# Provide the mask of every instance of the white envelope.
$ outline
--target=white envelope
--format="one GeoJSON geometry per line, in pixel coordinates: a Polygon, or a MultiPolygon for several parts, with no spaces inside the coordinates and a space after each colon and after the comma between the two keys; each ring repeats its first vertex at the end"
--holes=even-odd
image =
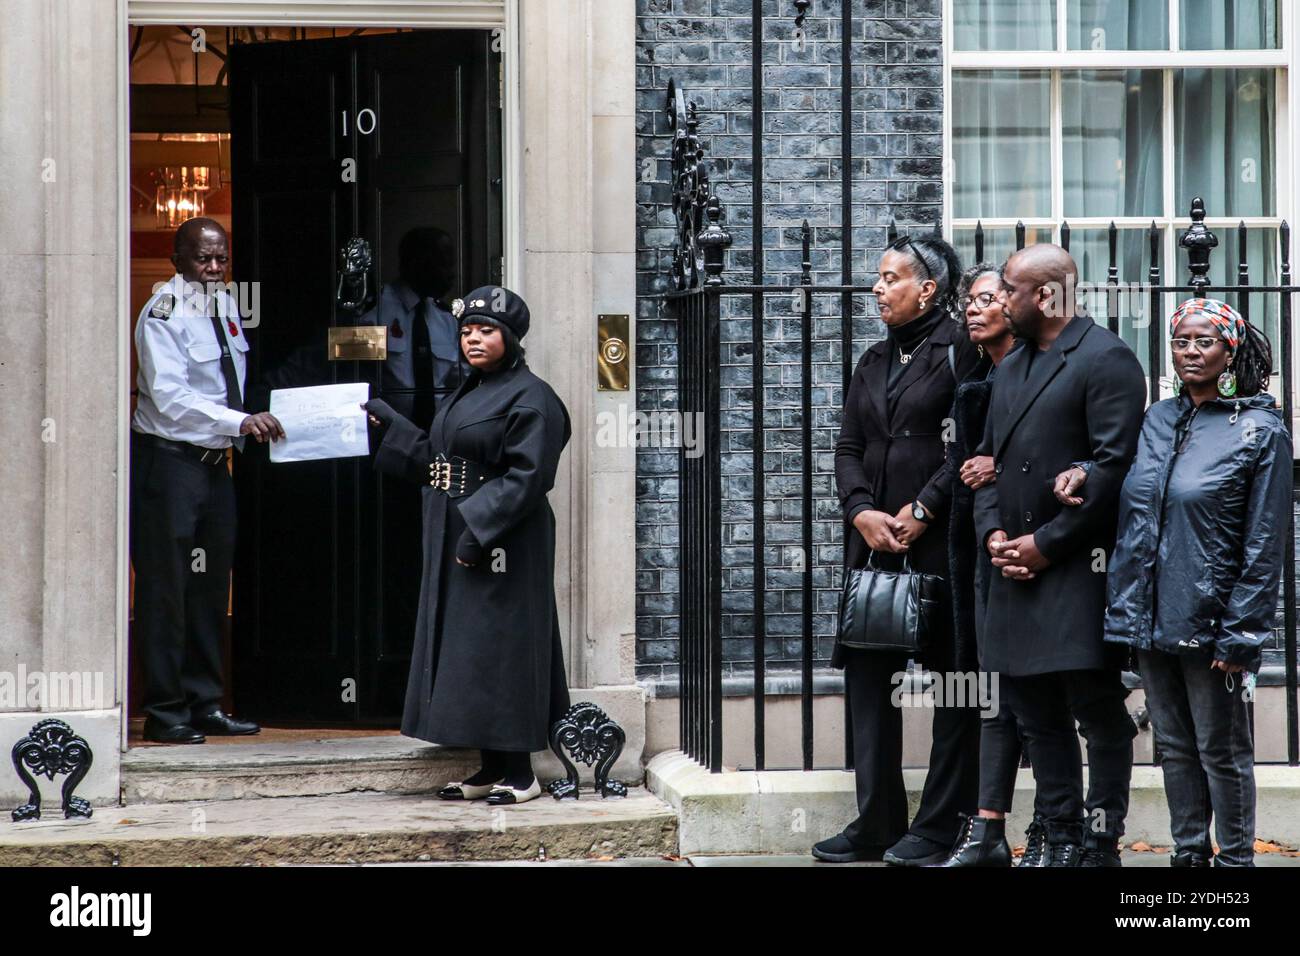
{"type": "Polygon", "coordinates": [[[270,445],[270,462],[280,463],[362,456],[369,454],[366,414],[360,406],[369,399],[369,383],[345,383],[334,385],[272,390],[270,400],[270,412],[283,426],[286,437],[270,445]]]}

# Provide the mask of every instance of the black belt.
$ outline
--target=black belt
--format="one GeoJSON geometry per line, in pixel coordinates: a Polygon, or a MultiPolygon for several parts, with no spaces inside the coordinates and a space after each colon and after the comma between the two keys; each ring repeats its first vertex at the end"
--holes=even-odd
{"type": "Polygon", "coordinates": [[[213,466],[225,464],[227,459],[227,448],[215,449],[207,448],[186,442],[167,439],[148,433],[133,431],[133,436],[145,443],[164,450],[171,450],[179,452],[195,459],[203,464],[213,466]]]}
{"type": "Polygon", "coordinates": [[[431,476],[430,485],[436,490],[444,492],[448,497],[455,498],[473,494],[487,482],[503,475],[503,470],[482,465],[457,456],[448,457],[440,452],[429,467],[431,476]]]}

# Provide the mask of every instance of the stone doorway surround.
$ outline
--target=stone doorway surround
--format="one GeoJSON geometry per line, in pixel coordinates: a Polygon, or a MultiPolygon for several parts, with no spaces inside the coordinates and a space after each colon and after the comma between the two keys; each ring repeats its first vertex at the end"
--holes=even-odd
{"type": "MultiPolygon", "coordinates": [[[[0,286],[6,292],[6,318],[0,326],[0,389],[8,413],[0,419],[8,492],[0,498],[0,524],[7,530],[7,567],[0,579],[0,671],[101,674],[105,699],[64,710],[0,707],[0,743],[5,751],[41,717],[66,718],[93,746],[96,764],[78,792],[98,804],[118,802],[125,740],[126,654],[129,572],[126,535],[129,360],[127,297],[129,270],[127,71],[130,25],[138,23],[353,25],[491,28],[502,25],[506,68],[506,275],[534,312],[528,360],[566,402],[574,432],[551,497],[559,528],[556,585],[574,700],[593,700],[623,725],[629,736],[625,759],[644,745],[645,698],[634,677],[634,447],[597,448],[595,415],[634,401],[632,392],[596,392],[596,314],[635,313],[635,0],[202,0],[12,0],[0,38],[0,88],[10,106],[0,112],[0,204],[7,227],[0,231],[0,286]]],[[[0,773],[0,802],[25,796],[13,773],[0,773]]]]}

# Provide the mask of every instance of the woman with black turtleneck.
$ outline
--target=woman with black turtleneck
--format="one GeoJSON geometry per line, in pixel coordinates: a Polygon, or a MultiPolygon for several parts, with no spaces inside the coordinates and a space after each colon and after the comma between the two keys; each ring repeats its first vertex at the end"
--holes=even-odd
{"type": "MultiPolygon", "coordinates": [[[[838,492],[846,523],[846,565],[862,569],[873,552],[875,567],[898,570],[907,554],[913,571],[948,576],[946,521],[952,486],[945,460],[944,432],[957,383],[974,372],[981,358],[954,316],[960,266],[954,249],[938,236],[901,237],[889,246],[880,260],[878,281],[873,289],[888,336],[866,350],[856,369],[847,394],[835,457],[838,492]]],[[[907,669],[906,653],[855,649],[836,644],[831,664],[844,668],[851,717],[859,816],[841,833],[815,845],[812,855],[828,862],[880,859],[895,865],[926,865],[944,860],[958,835],[960,820],[976,800],[980,712],[976,700],[956,708],[950,700],[935,708],[929,768],[918,814],[908,827],[908,805],[902,770],[902,713],[892,698],[907,669]]],[[[938,616],[921,664],[942,680],[956,665],[948,609],[938,616]]]]}

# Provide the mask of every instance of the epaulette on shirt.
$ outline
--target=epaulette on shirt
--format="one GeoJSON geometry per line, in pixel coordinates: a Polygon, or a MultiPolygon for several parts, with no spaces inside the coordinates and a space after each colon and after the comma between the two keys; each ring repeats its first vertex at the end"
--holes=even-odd
{"type": "Polygon", "coordinates": [[[174,308],[175,302],[175,296],[170,293],[163,293],[149,310],[148,317],[162,319],[164,322],[168,320],[174,308]]]}

